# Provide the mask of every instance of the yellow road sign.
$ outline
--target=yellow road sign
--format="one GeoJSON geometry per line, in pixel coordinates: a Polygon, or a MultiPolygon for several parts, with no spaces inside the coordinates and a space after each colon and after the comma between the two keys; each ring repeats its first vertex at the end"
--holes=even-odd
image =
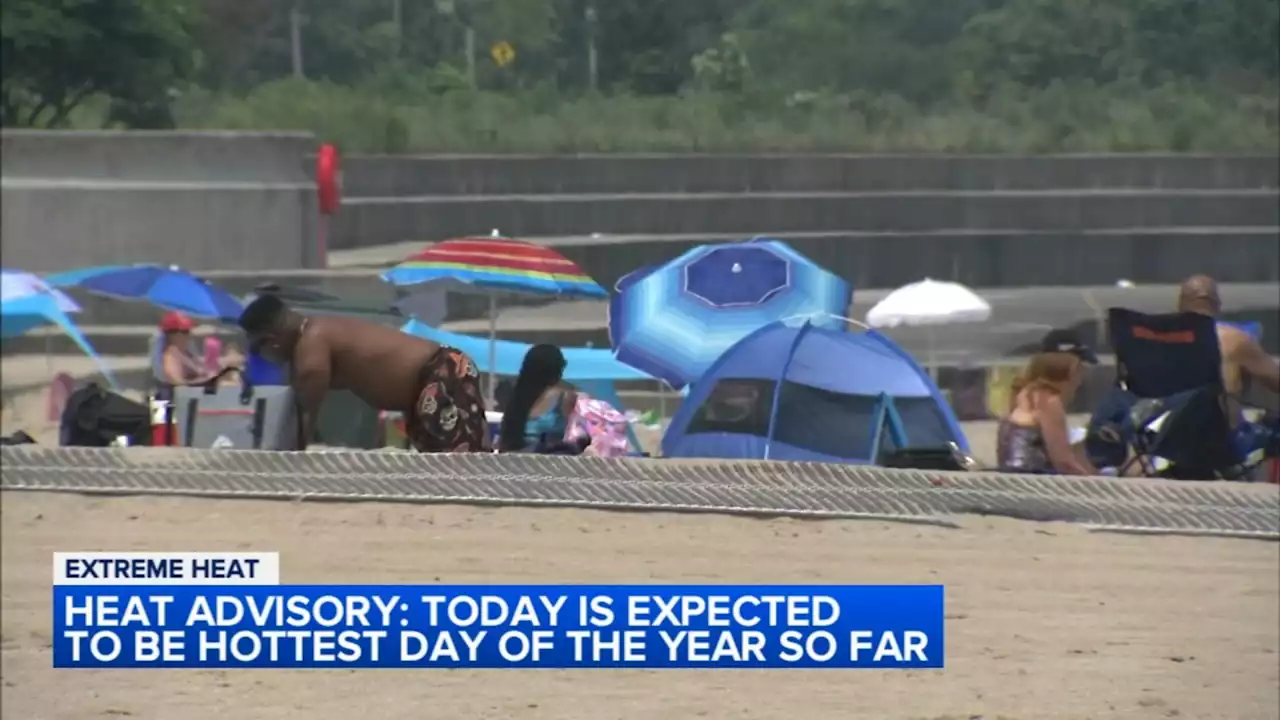
{"type": "Polygon", "coordinates": [[[500,67],[504,67],[511,63],[515,58],[516,54],[512,45],[505,41],[501,41],[492,45],[490,51],[491,56],[495,63],[500,67]]]}

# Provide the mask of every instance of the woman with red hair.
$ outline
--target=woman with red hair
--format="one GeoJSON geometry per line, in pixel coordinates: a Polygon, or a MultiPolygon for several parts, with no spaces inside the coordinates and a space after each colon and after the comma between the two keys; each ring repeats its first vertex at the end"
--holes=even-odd
{"type": "Polygon", "coordinates": [[[1026,369],[1013,384],[1011,408],[1000,423],[997,442],[997,463],[1002,472],[1025,473],[1053,473],[1065,475],[1098,475],[1097,469],[1072,445],[1066,411],[1083,379],[1085,364],[1095,364],[1097,359],[1093,351],[1079,341],[1075,333],[1067,330],[1057,330],[1049,332],[1042,342],[1042,351],[1031,358],[1026,369]]]}

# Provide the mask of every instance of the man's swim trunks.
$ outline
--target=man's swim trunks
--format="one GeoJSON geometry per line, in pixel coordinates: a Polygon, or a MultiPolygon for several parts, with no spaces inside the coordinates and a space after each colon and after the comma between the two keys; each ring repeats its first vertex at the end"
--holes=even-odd
{"type": "Polygon", "coordinates": [[[442,346],[436,354],[426,363],[419,374],[420,390],[410,417],[406,418],[405,430],[413,447],[420,452],[488,452],[491,448],[490,435],[476,366],[466,354],[454,348],[442,346]]]}

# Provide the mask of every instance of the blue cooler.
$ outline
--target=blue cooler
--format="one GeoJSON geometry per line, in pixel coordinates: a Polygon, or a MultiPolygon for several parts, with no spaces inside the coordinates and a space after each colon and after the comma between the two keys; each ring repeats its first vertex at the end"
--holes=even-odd
{"type": "Polygon", "coordinates": [[[288,385],[287,375],[282,367],[271,362],[256,353],[249,353],[246,358],[244,373],[246,380],[253,385],[288,385]]]}

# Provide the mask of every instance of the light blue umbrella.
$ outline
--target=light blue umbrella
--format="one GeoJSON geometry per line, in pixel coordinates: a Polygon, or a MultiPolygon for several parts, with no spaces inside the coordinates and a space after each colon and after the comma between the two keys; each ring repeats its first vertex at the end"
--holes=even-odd
{"type": "Polygon", "coordinates": [[[841,328],[853,295],[850,284],[818,265],[779,240],[758,238],[746,242],[705,245],[691,250],[664,265],[641,269],[620,279],[609,305],[609,335],[618,359],[679,389],[698,379],[722,353],[749,334],[770,323],[796,316],[808,316],[816,327],[841,328]]]}
{"type": "Polygon", "coordinates": [[[39,277],[25,272],[6,269],[0,272],[0,336],[6,339],[19,336],[41,326],[52,324],[57,326],[66,334],[89,356],[93,359],[112,387],[118,387],[116,378],[67,314],[79,312],[79,307],[70,297],[51,287],[39,277]]]}

